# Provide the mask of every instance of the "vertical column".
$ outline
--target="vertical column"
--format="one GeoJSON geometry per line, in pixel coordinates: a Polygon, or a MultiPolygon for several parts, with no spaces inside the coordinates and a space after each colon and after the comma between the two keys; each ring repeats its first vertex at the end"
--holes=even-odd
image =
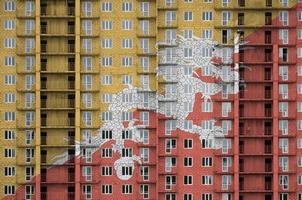
{"type": "Polygon", "coordinates": [[[80,79],[80,26],[81,28],[80,21],[80,16],[81,12],[80,7],[80,0],[75,0],[75,200],[80,200],[81,189],[80,186],[80,177],[81,173],[80,166],[80,161],[79,157],[80,153],[80,139],[81,141],[80,134],[80,84],[81,80],[80,79]]]}
{"type": "Polygon", "coordinates": [[[36,7],[35,18],[35,79],[36,83],[35,94],[35,124],[35,156],[35,171],[36,175],[35,182],[35,194],[36,194],[35,198],[36,200],[40,200],[40,162],[40,154],[41,150],[40,145],[40,115],[40,0],[36,0],[35,7],[36,7]]]}
{"type": "Polygon", "coordinates": [[[234,71],[238,73],[238,74],[235,74],[236,78],[235,77],[234,88],[234,137],[234,145],[233,143],[234,151],[234,178],[233,182],[234,188],[234,200],[239,200],[239,95],[238,93],[239,89],[239,34],[236,34],[234,38],[234,53],[233,57],[234,63],[234,71]]]}
{"type": "Polygon", "coordinates": [[[278,77],[279,79],[278,70],[278,59],[279,61],[278,45],[273,45],[273,53],[272,51],[273,57],[273,68],[272,72],[273,74],[273,200],[278,200],[278,190],[279,186],[278,175],[278,165],[279,167],[278,160],[278,150],[279,152],[278,145],[278,134],[279,136],[278,117],[279,113],[278,106],[278,100],[279,96],[278,89],[278,77]]]}

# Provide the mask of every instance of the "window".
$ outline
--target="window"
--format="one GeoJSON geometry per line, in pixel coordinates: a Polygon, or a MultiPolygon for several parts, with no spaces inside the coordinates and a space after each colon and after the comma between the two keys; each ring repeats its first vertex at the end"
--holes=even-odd
{"type": "Polygon", "coordinates": [[[82,170],[82,174],[86,182],[87,181],[92,181],[92,167],[90,166],[83,166],[82,170]]]}
{"type": "Polygon", "coordinates": [[[122,194],[132,194],[132,185],[126,184],[127,185],[122,185],[122,194]]]}
{"type": "Polygon", "coordinates": [[[148,17],[149,15],[149,2],[141,2],[140,5],[140,11],[142,12],[143,16],[148,17]]]}
{"type": "Polygon", "coordinates": [[[149,162],[149,148],[140,148],[140,155],[143,159],[144,164],[145,163],[149,162]]]}
{"type": "Polygon", "coordinates": [[[102,120],[105,121],[111,121],[112,119],[112,112],[106,111],[108,112],[102,112],[102,120]]]}
{"type": "MultiPolygon", "coordinates": [[[[187,29],[185,29],[183,33],[183,37],[186,39],[189,39],[193,37],[193,30],[187,29]]],[[[173,33],[175,33],[175,36],[176,34],[174,30],[173,33]]],[[[173,38],[174,41],[176,36],[173,38]]]]}
{"type": "Polygon", "coordinates": [[[147,20],[140,20],[139,25],[140,25],[140,29],[143,34],[148,35],[149,33],[150,22],[147,20]]]}
{"type": "Polygon", "coordinates": [[[110,75],[103,75],[101,78],[103,86],[104,85],[111,85],[112,83],[112,76],[110,75]]]}
{"type": "Polygon", "coordinates": [[[126,48],[127,49],[132,48],[132,39],[122,39],[122,43],[121,46],[122,48],[126,48]]]}
{"type": "Polygon", "coordinates": [[[131,67],[133,62],[133,61],[132,57],[122,57],[121,62],[122,66],[125,67],[131,67]]]}
{"type": "Polygon", "coordinates": [[[288,44],[289,37],[289,33],[287,29],[280,29],[279,32],[279,38],[282,42],[282,44],[288,44]]]}
{"type": "Polygon", "coordinates": [[[279,175],[279,184],[282,188],[283,189],[285,190],[288,189],[289,185],[289,179],[288,175],[279,175]]]}
{"type": "Polygon", "coordinates": [[[172,24],[176,19],[176,12],[174,11],[166,11],[165,16],[165,25],[169,26],[173,25],[172,24]]]}
{"type": "Polygon", "coordinates": [[[34,39],[26,38],[25,41],[25,53],[31,53],[35,47],[35,40],[34,39]]]}
{"type": "Polygon", "coordinates": [[[91,53],[92,51],[92,40],[90,39],[82,39],[82,49],[83,49],[85,53],[91,53]]]}
{"type": "Polygon", "coordinates": [[[34,194],[34,186],[32,185],[26,185],[25,188],[25,199],[27,200],[31,200],[34,194]]]}
{"type": "Polygon", "coordinates": [[[31,143],[34,139],[34,131],[30,130],[26,130],[25,133],[25,143],[26,145],[30,145],[31,143]]]}
{"type": "Polygon", "coordinates": [[[113,153],[111,148],[105,148],[103,149],[102,150],[102,157],[105,158],[111,158],[113,153]]]}
{"type": "Polygon", "coordinates": [[[192,167],[193,165],[193,158],[191,157],[184,157],[184,166],[187,167],[192,167]]]}
{"type": "Polygon", "coordinates": [[[34,167],[25,167],[25,181],[30,181],[34,175],[34,167]]]}
{"type": "MultiPolygon", "coordinates": [[[[201,196],[201,200],[213,200],[212,194],[210,193],[203,193],[201,196]]],[[[223,200],[224,200],[224,199],[223,198],[223,200]]]]}
{"type": "Polygon", "coordinates": [[[213,177],[211,176],[202,176],[201,179],[201,184],[204,185],[212,185],[213,183],[213,177]]]}
{"type": "Polygon", "coordinates": [[[87,200],[91,200],[92,198],[92,186],[90,185],[83,185],[82,190],[84,195],[87,200]]]}
{"type": "Polygon", "coordinates": [[[108,166],[104,166],[100,169],[103,169],[101,171],[101,175],[104,176],[111,176],[112,174],[112,167],[108,166]]]}
{"type": "Polygon", "coordinates": [[[7,30],[14,30],[16,26],[15,20],[5,20],[4,23],[4,29],[7,30]]]}
{"type": "Polygon", "coordinates": [[[187,185],[192,185],[193,183],[193,176],[189,175],[185,175],[184,178],[184,184],[187,185]]]}
{"type": "Polygon", "coordinates": [[[231,12],[227,11],[223,11],[222,14],[222,25],[225,25],[223,26],[228,25],[229,22],[231,18],[231,12]]]}
{"type": "Polygon", "coordinates": [[[102,48],[107,48],[105,49],[112,48],[113,45],[112,40],[113,39],[102,39],[101,44],[102,48]]]}
{"type": "Polygon", "coordinates": [[[35,27],[35,21],[33,20],[25,20],[25,34],[32,34],[35,27]]]}
{"type": "Polygon", "coordinates": [[[122,29],[125,30],[132,30],[133,25],[132,27],[132,21],[130,20],[122,20],[122,29]]]}
{"type": "Polygon", "coordinates": [[[4,139],[7,140],[14,140],[16,136],[15,135],[15,131],[13,130],[5,130],[4,133],[4,139]]]}
{"type": "Polygon", "coordinates": [[[112,66],[113,62],[112,57],[102,57],[101,59],[101,63],[103,67],[107,67],[112,66]]]}
{"type": "Polygon", "coordinates": [[[4,167],[4,176],[15,176],[16,174],[16,172],[15,167],[4,167]]]}
{"type": "Polygon", "coordinates": [[[110,2],[102,2],[101,7],[101,11],[104,12],[111,12],[113,8],[112,3],[110,2]]]}
{"type": "Polygon", "coordinates": [[[15,193],[15,186],[13,185],[4,185],[4,194],[7,195],[14,195],[15,193]]]}
{"type": "Polygon", "coordinates": [[[6,149],[8,148],[4,149],[4,157],[7,158],[14,158],[16,155],[15,149],[8,149],[10,148],[6,149]]]}
{"type": "Polygon", "coordinates": [[[149,39],[140,39],[140,48],[142,49],[143,53],[149,53],[149,39]]]}
{"type": "Polygon", "coordinates": [[[192,149],[193,147],[193,140],[191,139],[184,139],[184,148],[187,149],[192,149]]]}
{"type": "Polygon", "coordinates": [[[165,135],[171,135],[171,132],[175,130],[176,130],[176,120],[166,120],[165,123],[165,135]]]}
{"type": "Polygon", "coordinates": [[[15,93],[5,93],[4,96],[4,102],[7,103],[15,103],[16,99],[16,97],[15,93]]]}
{"type": "Polygon", "coordinates": [[[302,21],[302,11],[298,11],[297,15],[298,19],[298,21],[302,21]]]}
{"type": "Polygon", "coordinates": [[[25,70],[27,71],[31,71],[35,63],[35,57],[31,56],[26,56],[25,59],[25,70]]]}
{"type": "Polygon", "coordinates": [[[131,12],[132,10],[132,3],[130,2],[123,2],[122,5],[122,11],[125,12],[131,12]]]}
{"type": "Polygon", "coordinates": [[[105,103],[111,103],[112,101],[112,94],[108,93],[104,93],[103,95],[102,93],[102,102],[105,103]]]}
{"type": "Polygon", "coordinates": [[[202,148],[206,149],[210,149],[214,147],[213,139],[202,139],[202,148]]]}
{"type": "Polygon", "coordinates": [[[191,11],[187,11],[185,12],[184,13],[184,20],[187,21],[193,21],[193,13],[191,11]]]}
{"type": "MultiPolygon", "coordinates": [[[[141,130],[139,131],[140,135],[140,141],[142,141],[144,145],[145,144],[149,144],[149,130],[141,130]]],[[[132,131],[131,133],[131,138],[132,136],[132,131]]]]}
{"type": "Polygon", "coordinates": [[[25,4],[25,15],[27,16],[31,16],[32,12],[34,11],[35,3],[34,1],[26,1],[25,4]]]}
{"type": "Polygon", "coordinates": [[[112,185],[110,185],[104,184],[106,185],[102,185],[102,193],[105,194],[112,194],[112,185]]]}
{"type": "Polygon", "coordinates": [[[91,126],[92,124],[92,112],[84,111],[82,114],[82,118],[85,125],[87,126],[91,126]]]}
{"type": "Polygon", "coordinates": [[[202,112],[213,112],[213,103],[209,101],[205,101],[207,102],[202,102],[202,112]]]}
{"type": "Polygon", "coordinates": [[[283,172],[287,172],[289,168],[289,161],[288,157],[279,157],[279,166],[280,168],[283,172]]]}
{"type": "Polygon", "coordinates": [[[86,35],[92,35],[92,20],[82,20],[82,28],[84,31],[86,35]]]}
{"type": "Polygon", "coordinates": [[[288,145],[289,147],[288,143],[288,139],[282,138],[283,139],[279,139],[279,147],[282,153],[288,153],[288,145]]]}
{"type": "Polygon", "coordinates": [[[83,3],[82,1],[82,10],[84,14],[84,16],[88,17],[86,16],[92,16],[92,2],[88,1],[84,1],[83,3]]]}
{"type": "Polygon", "coordinates": [[[204,167],[211,167],[213,162],[213,161],[212,157],[202,157],[201,160],[201,166],[204,167]]]}
{"type": "Polygon", "coordinates": [[[280,11],[279,14],[279,19],[283,26],[288,26],[288,20],[289,16],[288,15],[288,11],[280,11]]]}
{"type": "Polygon", "coordinates": [[[102,29],[105,30],[112,30],[113,26],[112,28],[112,21],[108,20],[105,20],[101,22],[102,26],[102,29]]]}
{"type": "Polygon", "coordinates": [[[213,30],[211,29],[203,29],[202,32],[202,38],[205,39],[212,39],[213,37],[213,30]]]}
{"type": "Polygon", "coordinates": [[[147,166],[140,166],[140,176],[142,176],[144,181],[148,181],[149,179],[149,167],[147,166]]]}
{"type": "Polygon", "coordinates": [[[34,149],[32,148],[26,148],[25,151],[25,162],[27,163],[31,162],[34,156],[34,149]]]}
{"type": "Polygon", "coordinates": [[[82,78],[82,85],[84,86],[85,90],[91,90],[92,88],[92,76],[90,75],[83,75],[82,78]]]}
{"type": "Polygon", "coordinates": [[[297,39],[301,40],[302,38],[302,29],[297,29],[297,39]]]}
{"type": "Polygon", "coordinates": [[[232,106],[231,102],[222,102],[222,117],[228,117],[229,112],[231,112],[232,106]]]}
{"type": "Polygon", "coordinates": [[[193,194],[190,194],[186,193],[185,195],[184,193],[183,200],[193,200],[193,194]]]}
{"type": "Polygon", "coordinates": [[[229,175],[222,175],[222,190],[227,190],[229,186],[230,184],[231,186],[231,178],[233,178],[229,175]]]}
{"type": "Polygon", "coordinates": [[[25,126],[32,126],[33,124],[35,113],[36,112],[32,112],[26,111],[25,114],[25,126]]]}
{"type": "Polygon", "coordinates": [[[140,121],[141,121],[143,125],[148,126],[149,126],[149,112],[140,112],[140,121]]]}
{"type": "Polygon", "coordinates": [[[5,1],[4,4],[4,10],[7,11],[12,12],[10,11],[15,11],[15,2],[13,1],[5,1]]]}
{"type": "Polygon", "coordinates": [[[149,197],[149,185],[145,185],[144,184],[140,185],[140,194],[144,196],[143,197],[144,199],[148,199],[149,197]]]}
{"type": "Polygon", "coordinates": [[[15,62],[15,57],[11,56],[5,56],[4,59],[4,65],[7,66],[15,66],[16,60],[15,62]]]}
{"type": "Polygon", "coordinates": [[[213,18],[213,13],[209,11],[204,11],[206,12],[202,12],[202,20],[205,21],[211,21],[213,18]]]}
{"type": "Polygon", "coordinates": [[[15,112],[4,112],[4,120],[8,122],[16,121],[15,120],[15,112]]]}
{"type": "Polygon", "coordinates": [[[297,56],[298,58],[302,58],[302,48],[300,47],[298,48],[297,49],[297,56]]]}
{"type": "Polygon", "coordinates": [[[15,48],[16,46],[16,40],[13,38],[5,38],[4,41],[4,48],[15,48]]]}

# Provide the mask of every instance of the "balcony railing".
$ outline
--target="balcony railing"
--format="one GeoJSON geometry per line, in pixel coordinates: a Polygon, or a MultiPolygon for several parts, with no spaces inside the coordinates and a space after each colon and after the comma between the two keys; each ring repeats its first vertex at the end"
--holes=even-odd
{"type": "Polygon", "coordinates": [[[42,25],[40,26],[41,30],[41,34],[47,34],[47,25],[42,25]]]}
{"type": "Polygon", "coordinates": [[[75,26],[73,25],[68,25],[68,34],[74,34],[75,32],[75,26]]]}
{"type": "Polygon", "coordinates": [[[43,136],[41,136],[41,145],[46,145],[47,143],[47,137],[43,136]]]}
{"type": "Polygon", "coordinates": [[[41,44],[41,51],[42,53],[46,53],[47,51],[47,44],[41,44]]]}
{"type": "Polygon", "coordinates": [[[69,173],[68,176],[68,182],[74,182],[75,180],[75,173],[69,173]]]}
{"type": "Polygon", "coordinates": [[[265,108],[265,117],[271,117],[272,115],[272,109],[270,108],[265,108]]]}
{"type": "Polygon", "coordinates": [[[75,193],[73,192],[68,192],[68,200],[74,200],[75,198],[75,193]]]}
{"type": "Polygon", "coordinates": [[[68,52],[70,53],[74,53],[75,51],[75,44],[68,44],[68,52]]]}
{"type": "Polygon", "coordinates": [[[75,14],[75,7],[71,6],[72,7],[68,7],[67,11],[69,16],[74,16],[75,14]]]}
{"type": "Polygon", "coordinates": [[[46,182],[47,180],[47,174],[45,173],[41,173],[41,182],[46,182]]]}
{"type": "Polygon", "coordinates": [[[47,124],[47,118],[41,118],[41,126],[46,126],[47,124]]]}
{"type": "Polygon", "coordinates": [[[47,200],[47,192],[41,192],[41,200],[47,200]]]}
{"type": "Polygon", "coordinates": [[[68,71],[74,71],[75,69],[75,62],[68,62],[68,71]]]}
{"type": "Polygon", "coordinates": [[[47,156],[43,155],[41,155],[41,163],[46,163],[47,161],[47,156]]]}
{"type": "Polygon", "coordinates": [[[68,145],[74,145],[75,143],[75,137],[70,137],[69,135],[68,140],[68,145]]]}
{"type": "Polygon", "coordinates": [[[69,126],[74,126],[75,124],[75,118],[68,118],[69,126]]]}

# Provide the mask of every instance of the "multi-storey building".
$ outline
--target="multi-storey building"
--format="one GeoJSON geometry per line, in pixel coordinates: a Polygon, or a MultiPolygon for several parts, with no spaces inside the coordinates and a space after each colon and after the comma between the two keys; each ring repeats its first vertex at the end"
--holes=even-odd
{"type": "Polygon", "coordinates": [[[0,7],[1,80],[0,101],[0,198],[6,200],[81,200],[90,199],[113,200],[119,199],[186,200],[302,200],[302,87],[302,0],[64,0],[2,0],[0,7]]]}

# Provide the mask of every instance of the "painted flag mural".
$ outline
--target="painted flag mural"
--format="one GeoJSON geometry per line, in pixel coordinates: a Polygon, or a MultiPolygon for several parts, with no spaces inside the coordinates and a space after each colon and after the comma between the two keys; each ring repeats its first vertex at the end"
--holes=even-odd
{"type": "Polygon", "coordinates": [[[2,50],[0,56],[2,61],[0,111],[0,156],[0,199],[7,200],[203,200],[302,200],[302,114],[302,1],[297,0],[67,0],[3,0],[0,5],[2,50]]]}

